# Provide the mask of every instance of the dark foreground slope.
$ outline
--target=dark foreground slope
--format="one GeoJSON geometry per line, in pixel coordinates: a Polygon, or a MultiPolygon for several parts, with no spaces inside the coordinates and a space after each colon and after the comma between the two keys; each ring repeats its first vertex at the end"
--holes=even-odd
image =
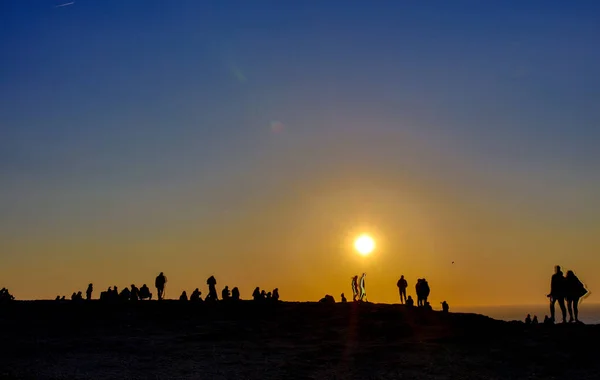
{"type": "Polygon", "coordinates": [[[251,302],[229,305],[206,306],[179,302],[146,302],[135,305],[104,305],[98,302],[75,304],[37,301],[16,303],[0,307],[0,378],[69,379],[159,378],[230,379],[336,378],[467,379],[596,379],[600,371],[599,349],[600,326],[538,326],[530,329],[519,323],[508,323],[473,314],[447,314],[406,309],[399,305],[290,303],[257,306],[251,302]]]}

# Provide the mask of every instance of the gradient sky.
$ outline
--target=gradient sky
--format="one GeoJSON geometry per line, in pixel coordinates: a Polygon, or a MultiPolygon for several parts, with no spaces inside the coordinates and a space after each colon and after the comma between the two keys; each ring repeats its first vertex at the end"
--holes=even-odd
{"type": "Polygon", "coordinates": [[[160,270],[168,276],[168,297],[199,286],[206,293],[206,278],[214,274],[221,286],[240,287],[243,298],[250,298],[253,287],[279,288],[283,300],[317,300],[326,294],[350,293],[350,275],[366,271],[369,301],[396,302],[398,275],[406,275],[412,292],[417,276],[429,279],[433,305],[444,299],[453,305],[545,303],[554,264],[574,269],[591,290],[600,289],[600,57],[600,3],[596,1],[377,1],[79,1],[59,8],[60,1],[0,1],[0,283],[22,300],[68,295],[93,281],[98,292],[112,285],[151,284],[160,270]],[[379,245],[373,255],[363,259],[352,250],[352,239],[362,232],[371,233],[379,245]]]}

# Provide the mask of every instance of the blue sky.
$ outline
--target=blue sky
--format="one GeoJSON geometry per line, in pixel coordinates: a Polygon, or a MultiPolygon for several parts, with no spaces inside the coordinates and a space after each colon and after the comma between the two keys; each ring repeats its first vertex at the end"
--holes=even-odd
{"type": "MultiPolygon", "coordinates": [[[[507,220],[526,219],[544,235],[557,231],[579,230],[556,247],[567,247],[575,240],[584,246],[573,264],[581,265],[599,244],[591,232],[600,226],[598,217],[600,102],[600,5],[594,1],[562,2],[538,1],[443,2],[275,1],[78,1],[63,7],[52,1],[7,1],[0,3],[0,213],[1,252],[13,274],[28,261],[79,258],[81,264],[98,253],[65,253],[74,233],[82,239],[77,249],[114,242],[134,242],[185,226],[235,226],[249,236],[253,216],[260,212],[268,223],[313,218],[302,214],[305,201],[323,196],[329,208],[355,211],[330,222],[348,229],[368,209],[379,230],[396,230],[390,205],[402,196],[407,203],[436,205],[428,215],[449,213],[438,220],[448,232],[452,220],[462,220],[472,207],[474,225],[505,213],[507,220]],[[342,202],[344,191],[374,196],[355,209],[342,202]],[[279,133],[270,129],[275,121],[285,126],[279,133]]],[[[219,266],[220,254],[206,253],[187,235],[179,238],[186,256],[219,266]]],[[[280,234],[257,260],[268,260],[296,240],[280,234]]],[[[545,249],[531,241],[531,263],[540,262],[545,249]]],[[[338,238],[318,235],[315,245],[325,251],[338,238]]],[[[170,259],[156,251],[157,267],[147,268],[150,276],[170,259]]],[[[139,248],[132,247],[106,259],[139,255],[139,248]]],[[[22,293],[33,296],[32,290],[11,277],[22,293]]],[[[506,236],[507,222],[489,233],[506,236]]],[[[303,294],[312,290],[291,284],[289,288],[303,294]]],[[[75,286],[75,281],[60,283],[65,290],[75,286]]],[[[564,259],[558,248],[552,259],[564,259]]],[[[415,240],[409,247],[425,250],[415,240]]],[[[293,250],[281,255],[295,260],[293,250]]],[[[480,302],[475,294],[464,301],[480,302]]]]}

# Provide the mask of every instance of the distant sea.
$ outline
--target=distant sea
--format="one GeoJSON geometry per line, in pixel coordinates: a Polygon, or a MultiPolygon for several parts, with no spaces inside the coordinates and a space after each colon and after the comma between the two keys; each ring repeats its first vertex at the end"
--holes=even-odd
{"type": "MultiPolygon", "coordinates": [[[[543,322],[545,315],[550,315],[549,304],[544,305],[538,305],[492,306],[456,307],[450,306],[450,311],[454,312],[475,313],[485,315],[495,319],[509,321],[518,320],[523,321],[528,313],[532,316],[537,315],[539,322],[543,322]]],[[[584,301],[579,306],[579,318],[583,323],[590,324],[600,324],[600,304],[588,303],[584,301]]],[[[557,303],[556,305],[556,316],[558,321],[561,316],[561,312],[557,303]]]]}

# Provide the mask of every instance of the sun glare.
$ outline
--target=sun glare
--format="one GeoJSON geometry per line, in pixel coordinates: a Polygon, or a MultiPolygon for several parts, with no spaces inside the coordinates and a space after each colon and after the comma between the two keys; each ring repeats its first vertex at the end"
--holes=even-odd
{"type": "Polygon", "coordinates": [[[370,236],[366,235],[361,235],[355,240],[354,245],[354,246],[358,253],[364,256],[368,255],[373,251],[375,247],[375,243],[374,241],[370,236]]]}

